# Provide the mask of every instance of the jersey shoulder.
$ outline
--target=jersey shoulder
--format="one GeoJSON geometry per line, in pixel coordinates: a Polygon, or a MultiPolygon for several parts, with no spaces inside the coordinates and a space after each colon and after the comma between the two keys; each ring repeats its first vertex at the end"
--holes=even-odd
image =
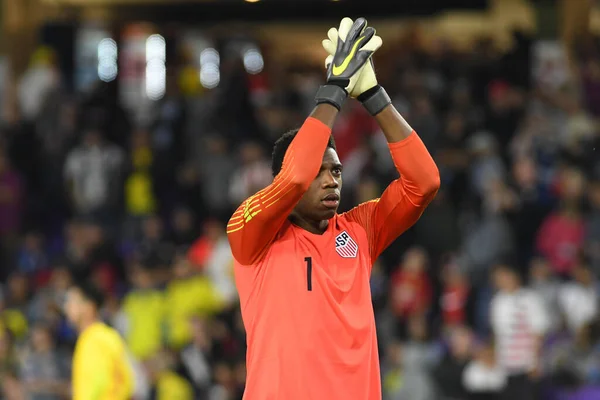
{"type": "Polygon", "coordinates": [[[89,343],[92,343],[96,346],[108,347],[111,348],[116,349],[124,347],[124,341],[118,331],[111,327],[103,323],[97,323],[96,325],[90,328],[89,332],[85,332],[85,335],[82,335],[82,341],[89,343]]]}
{"type": "Polygon", "coordinates": [[[341,214],[337,214],[334,218],[335,230],[339,232],[348,231],[349,234],[351,232],[355,235],[361,239],[364,237],[365,241],[367,238],[366,230],[361,224],[361,223],[354,218],[351,213],[347,212],[341,214]]]}
{"type": "Polygon", "coordinates": [[[292,258],[296,247],[296,244],[299,239],[294,233],[293,225],[287,220],[279,230],[273,240],[269,243],[260,259],[253,264],[249,265],[241,263],[233,256],[234,266],[243,268],[262,265],[269,262],[273,257],[277,257],[278,259],[287,258],[292,258]]]}

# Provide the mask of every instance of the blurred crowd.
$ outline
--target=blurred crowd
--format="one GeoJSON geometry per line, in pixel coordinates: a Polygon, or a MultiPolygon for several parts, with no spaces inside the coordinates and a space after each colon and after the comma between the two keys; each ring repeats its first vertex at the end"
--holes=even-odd
{"type": "MultiPolygon", "coordinates": [[[[0,247],[2,288],[0,294],[0,377],[5,398],[47,400],[68,398],[71,352],[77,335],[62,316],[65,290],[74,279],[89,278],[102,287],[108,299],[102,316],[123,335],[134,358],[139,399],[241,399],[245,376],[245,337],[236,296],[231,256],[224,225],[239,202],[271,182],[270,146],[281,133],[299,126],[310,110],[316,89],[323,79],[322,64],[312,65],[299,58],[282,61],[265,56],[265,70],[257,75],[246,74],[241,59],[223,56],[220,87],[201,91],[183,88],[185,65],[169,69],[165,97],[153,104],[152,119],[140,124],[118,101],[117,83],[100,84],[87,94],[70,91],[49,49],[37,52],[28,71],[14,87],[4,87],[0,140],[0,247]]],[[[515,400],[536,394],[549,399],[599,399],[595,386],[600,384],[600,323],[598,317],[600,258],[600,48],[593,39],[579,44],[572,68],[562,72],[548,65],[535,75],[531,64],[533,40],[517,33],[511,51],[500,51],[490,39],[482,38],[468,50],[457,49],[442,40],[424,43],[416,30],[395,41],[391,37],[375,60],[380,80],[392,96],[395,105],[417,131],[439,165],[443,187],[418,223],[389,248],[374,267],[371,284],[379,335],[384,395],[387,400],[445,400],[492,399],[512,387],[515,400]]],[[[373,120],[353,101],[347,102],[333,131],[344,167],[343,209],[378,196],[396,174],[384,139],[373,120]]]]}

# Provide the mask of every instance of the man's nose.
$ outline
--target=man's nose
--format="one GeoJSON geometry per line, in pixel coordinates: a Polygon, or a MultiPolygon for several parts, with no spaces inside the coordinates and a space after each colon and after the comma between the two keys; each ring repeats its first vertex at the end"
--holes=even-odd
{"type": "Polygon", "coordinates": [[[334,175],[331,172],[327,172],[323,174],[322,182],[322,186],[325,188],[337,188],[339,185],[338,181],[334,175]]]}

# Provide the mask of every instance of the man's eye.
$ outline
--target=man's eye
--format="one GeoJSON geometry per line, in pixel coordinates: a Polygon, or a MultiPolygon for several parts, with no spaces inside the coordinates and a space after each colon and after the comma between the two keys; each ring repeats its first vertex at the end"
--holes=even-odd
{"type": "Polygon", "coordinates": [[[342,171],[341,168],[334,168],[333,173],[337,175],[341,175],[342,171]]]}

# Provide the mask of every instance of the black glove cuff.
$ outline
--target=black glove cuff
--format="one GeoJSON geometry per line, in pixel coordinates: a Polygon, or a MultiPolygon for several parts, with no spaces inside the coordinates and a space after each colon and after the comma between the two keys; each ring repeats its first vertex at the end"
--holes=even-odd
{"type": "Polygon", "coordinates": [[[326,82],[326,85],[333,85],[338,86],[343,89],[345,90],[345,89],[349,84],[349,79],[331,79],[326,82]]]}
{"type": "Polygon", "coordinates": [[[381,85],[377,85],[373,87],[364,92],[357,97],[358,98],[356,99],[362,103],[369,99],[372,96],[380,89],[383,87],[381,85]]]}
{"type": "Polygon", "coordinates": [[[358,96],[358,100],[362,102],[363,105],[370,114],[374,116],[381,112],[384,108],[391,104],[391,99],[383,87],[377,85],[358,96]]]}
{"type": "Polygon", "coordinates": [[[321,86],[318,90],[316,95],[315,100],[317,104],[321,104],[326,103],[332,105],[338,109],[339,111],[347,98],[348,94],[342,87],[335,85],[330,84],[326,84],[321,86]]]}

